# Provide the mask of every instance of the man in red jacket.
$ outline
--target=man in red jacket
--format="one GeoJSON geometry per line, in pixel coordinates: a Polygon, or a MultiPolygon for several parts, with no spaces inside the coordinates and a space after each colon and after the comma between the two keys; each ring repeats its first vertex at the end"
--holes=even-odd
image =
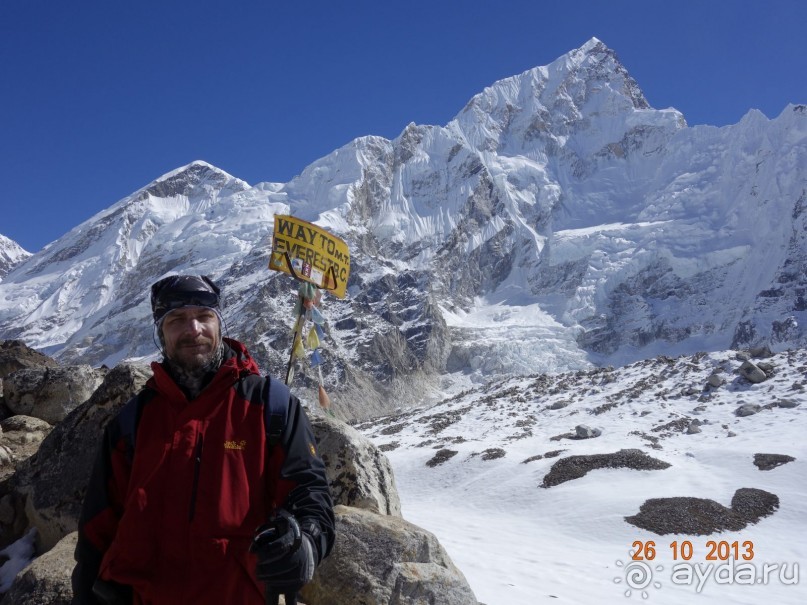
{"type": "Polygon", "coordinates": [[[280,382],[262,376],[243,344],[221,336],[220,289],[206,276],[169,276],[152,285],[151,302],[156,330],[165,360],[151,364],[154,374],[141,392],[126,404],[107,425],[86,492],[80,520],[73,583],[75,604],[193,605],[263,605],[266,585],[271,593],[292,595],[312,577],[316,565],[329,553],[334,541],[334,514],[324,469],[305,410],[280,382]]]}

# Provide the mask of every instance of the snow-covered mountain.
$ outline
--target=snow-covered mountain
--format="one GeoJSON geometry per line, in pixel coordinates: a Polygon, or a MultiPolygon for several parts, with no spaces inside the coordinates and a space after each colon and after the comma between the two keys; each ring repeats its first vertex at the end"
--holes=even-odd
{"type": "Polygon", "coordinates": [[[397,139],[361,137],[308,166],[289,183],[248,184],[202,161],[175,170],[88,220],[19,265],[0,284],[0,338],[19,338],[62,359],[113,364],[125,358],[155,355],[147,297],[148,284],[169,272],[207,272],[225,286],[229,307],[225,315],[230,334],[245,340],[265,369],[279,374],[289,350],[294,288],[289,277],[267,271],[274,213],[289,213],[318,224],[349,241],[353,267],[346,301],[327,298],[323,307],[333,338],[327,344],[326,382],[350,413],[370,415],[427,393],[435,378],[575,369],[642,358],[765,343],[776,350],[804,344],[807,175],[807,106],[789,105],[773,120],[752,109],[737,125],[688,127],[678,110],[652,108],[613,51],[595,38],[550,64],[498,82],[476,95],[447,126],[407,126],[397,139]]]}
{"type": "Polygon", "coordinates": [[[18,264],[23,261],[32,254],[25,250],[16,242],[0,234],[0,281],[18,264]]]}

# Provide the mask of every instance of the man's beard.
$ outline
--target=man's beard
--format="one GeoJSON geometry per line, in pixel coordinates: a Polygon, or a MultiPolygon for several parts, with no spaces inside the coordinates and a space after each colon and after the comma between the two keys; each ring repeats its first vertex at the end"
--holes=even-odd
{"type": "Polygon", "coordinates": [[[218,366],[221,358],[221,338],[212,339],[202,337],[197,339],[185,339],[176,343],[176,348],[168,358],[173,365],[190,374],[204,373],[218,366]]]}
{"type": "Polygon", "coordinates": [[[223,340],[219,337],[215,339],[201,339],[207,341],[211,341],[211,346],[200,352],[190,352],[185,350],[183,355],[182,346],[170,356],[166,354],[165,359],[170,372],[179,386],[184,390],[190,399],[195,399],[211,379],[222,363],[224,352],[223,340]]]}

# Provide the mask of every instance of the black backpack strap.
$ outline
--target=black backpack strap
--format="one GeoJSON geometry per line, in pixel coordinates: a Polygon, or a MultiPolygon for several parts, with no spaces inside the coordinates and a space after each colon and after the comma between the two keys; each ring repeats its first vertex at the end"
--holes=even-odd
{"type": "Polygon", "coordinates": [[[268,376],[265,378],[264,395],[264,417],[267,440],[267,444],[271,447],[280,442],[287,421],[290,398],[290,389],[281,381],[268,376]]]}
{"type": "Polygon", "coordinates": [[[125,455],[131,464],[133,459],[137,430],[144,406],[158,394],[152,388],[144,387],[122,407],[118,415],[117,429],[123,438],[126,445],[125,455]]]}

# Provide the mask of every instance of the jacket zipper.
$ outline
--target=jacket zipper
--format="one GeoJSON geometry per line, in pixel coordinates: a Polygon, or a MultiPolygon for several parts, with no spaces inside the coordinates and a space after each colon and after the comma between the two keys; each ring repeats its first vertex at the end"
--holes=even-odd
{"type": "Polygon", "coordinates": [[[203,435],[200,433],[197,438],[196,445],[194,451],[194,471],[193,482],[190,505],[189,516],[190,522],[194,519],[198,486],[201,464],[201,459],[203,447],[203,435]]]}

